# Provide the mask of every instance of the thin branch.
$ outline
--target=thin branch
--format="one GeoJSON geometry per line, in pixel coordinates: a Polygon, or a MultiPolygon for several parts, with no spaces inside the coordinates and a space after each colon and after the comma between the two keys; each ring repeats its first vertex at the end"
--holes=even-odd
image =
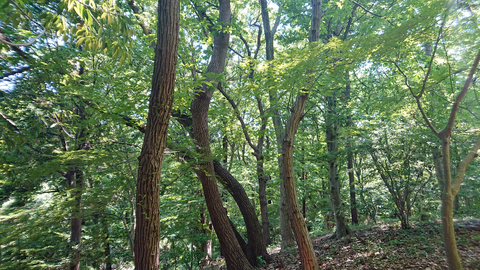
{"type": "Polygon", "coordinates": [[[415,99],[418,107],[422,115],[422,117],[428,126],[436,136],[439,136],[439,133],[433,125],[427,116],[423,108],[422,104],[420,100],[420,95],[416,96],[414,92],[408,81],[408,77],[404,72],[399,66],[397,63],[392,61],[399,71],[403,76],[405,79],[405,83],[406,85],[409,89],[412,95],[415,99]]]}
{"type": "Polygon", "coordinates": [[[26,67],[22,67],[16,70],[9,72],[6,73],[1,76],[0,75],[0,80],[4,80],[3,79],[8,77],[11,76],[22,73],[31,69],[33,67],[29,66],[24,66],[26,67]]]}
{"type": "Polygon", "coordinates": [[[446,19],[447,13],[446,11],[440,28],[435,44],[434,49],[430,60],[426,75],[425,75],[420,93],[419,93],[418,97],[415,97],[418,99],[422,97],[426,89],[426,84],[429,77],[432,69],[432,65],[435,57],[438,46],[439,41],[441,40],[442,34],[446,19]]]}
{"type": "Polygon", "coordinates": [[[350,1],[362,9],[366,12],[372,15],[386,20],[390,25],[394,26],[394,24],[389,20],[385,16],[379,15],[367,9],[357,2],[352,0],[350,1]]]}
{"type": "Polygon", "coordinates": [[[275,20],[273,28],[272,27],[271,32],[272,38],[273,38],[277,30],[280,23],[282,8],[280,7],[278,11],[278,14],[275,20]]]}
{"type": "Polygon", "coordinates": [[[249,145],[254,151],[256,153],[258,153],[258,148],[253,144],[248,132],[246,125],[242,117],[241,116],[237,106],[232,98],[224,91],[223,86],[222,88],[220,84],[219,85],[218,89],[227,100],[233,108],[237,118],[241,124],[242,130],[247,141],[249,145]]]}
{"type": "Polygon", "coordinates": [[[461,91],[455,100],[454,104],[453,104],[448,122],[444,130],[443,129],[439,135],[441,135],[446,137],[450,136],[453,128],[457,112],[461,102],[463,98],[466,94],[473,79],[473,77],[479,64],[480,60],[480,49],[477,54],[466,81],[461,91]]]}
{"type": "Polygon", "coordinates": [[[480,135],[479,135],[475,143],[471,148],[468,154],[464,157],[460,163],[457,168],[457,173],[452,184],[452,191],[454,197],[458,194],[461,184],[462,184],[465,172],[468,165],[474,158],[478,156],[478,153],[477,153],[480,148],[480,135]]]}
{"type": "Polygon", "coordinates": [[[10,0],[11,3],[19,9],[24,16],[25,16],[40,27],[42,30],[42,32],[40,34],[30,41],[26,43],[12,43],[4,39],[0,38],[0,42],[1,42],[8,45],[17,47],[20,46],[28,46],[32,44],[42,36],[46,31],[45,27],[39,23],[34,20],[26,13],[12,0],[10,0]]]}

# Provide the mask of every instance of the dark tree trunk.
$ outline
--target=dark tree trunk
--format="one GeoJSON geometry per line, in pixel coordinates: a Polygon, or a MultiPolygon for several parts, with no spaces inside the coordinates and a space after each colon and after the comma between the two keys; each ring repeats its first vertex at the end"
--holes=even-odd
{"type": "Polygon", "coordinates": [[[135,258],[135,269],[140,270],[159,269],[160,212],[159,205],[159,187],[164,153],[167,137],[167,133],[172,106],[175,80],[178,44],[180,0],[158,0],[158,20],[157,41],[152,82],[152,90],[150,95],[148,116],[143,146],[139,158],[139,165],[137,182],[136,207],[136,219],[134,252],[135,258]]]}
{"type": "MultiPolygon", "coordinates": [[[[353,143],[349,141],[348,146],[347,161],[347,167],[349,180],[350,198],[350,206],[352,222],[354,224],[358,224],[358,218],[356,202],[355,179],[354,175],[353,160],[353,153],[352,151],[353,143]]],[[[347,83],[345,93],[347,101],[350,101],[351,87],[350,83],[347,83]]],[[[350,111],[347,117],[347,122],[346,126],[348,130],[348,128],[353,126],[351,113],[350,111]]],[[[351,141],[352,137],[347,138],[351,141]]]]}
{"type": "Polygon", "coordinates": [[[81,201],[83,190],[83,172],[73,167],[66,173],[66,178],[69,185],[72,191],[72,196],[74,199],[74,203],[72,213],[71,228],[70,241],[73,246],[72,252],[72,259],[70,263],[69,270],[80,270],[81,242],[82,221],[81,214],[81,201]]]}
{"type": "Polygon", "coordinates": [[[327,111],[325,119],[326,133],[326,137],[328,153],[330,157],[328,161],[329,182],[330,190],[330,195],[336,226],[336,230],[333,236],[340,239],[350,235],[350,230],[346,222],[343,210],[341,206],[340,187],[338,176],[337,154],[338,148],[337,142],[338,140],[338,117],[336,103],[338,99],[334,96],[329,96],[327,99],[327,111]]]}
{"type": "Polygon", "coordinates": [[[257,265],[256,259],[259,257],[268,262],[272,260],[267,252],[260,224],[256,215],[255,210],[250,201],[243,187],[218,161],[214,161],[215,174],[219,176],[219,180],[232,196],[238,205],[243,217],[247,231],[247,235],[248,241],[247,246],[248,252],[245,253],[250,263],[253,265],[257,265]]]}
{"type": "MultiPolygon", "coordinates": [[[[269,262],[271,259],[266,250],[266,245],[262,236],[261,227],[255,212],[255,208],[251,203],[243,187],[219,161],[213,161],[214,169],[218,180],[223,186],[232,196],[237,204],[241,212],[247,229],[248,245],[242,246],[245,254],[252,265],[256,265],[256,259],[261,256],[265,261],[269,262]]],[[[191,129],[192,121],[186,121],[181,117],[186,118],[183,116],[177,115],[180,123],[188,130],[190,130],[190,134],[195,138],[195,133],[191,129]]],[[[190,159],[187,155],[186,159],[190,159]]]]}

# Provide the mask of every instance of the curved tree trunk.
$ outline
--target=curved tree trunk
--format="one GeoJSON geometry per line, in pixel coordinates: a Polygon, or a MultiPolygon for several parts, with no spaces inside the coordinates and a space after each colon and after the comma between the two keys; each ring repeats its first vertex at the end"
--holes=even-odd
{"type": "Polygon", "coordinates": [[[159,187],[163,160],[171,109],[172,109],[176,69],[178,43],[180,0],[158,0],[158,19],[157,42],[155,53],[154,69],[152,81],[152,90],[150,95],[148,116],[143,145],[139,160],[136,200],[136,219],[134,253],[135,269],[140,270],[159,269],[160,212],[159,207],[159,187]]]}
{"type": "MultiPolygon", "coordinates": [[[[236,238],[225,209],[223,207],[220,195],[215,178],[209,139],[208,120],[208,112],[213,90],[204,84],[201,89],[196,95],[191,104],[193,134],[197,147],[197,151],[200,155],[199,167],[196,172],[201,182],[208,210],[215,230],[221,246],[221,249],[225,257],[228,269],[253,269],[243,252],[236,238]]],[[[212,55],[206,73],[220,74],[224,72],[226,58],[229,40],[229,35],[228,31],[218,31],[214,36],[214,42],[212,55]]],[[[223,28],[231,21],[230,0],[220,0],[218,25],[223,28]]],[[[206,80],[214,81],[211,77],[206,80]]]]}
{"type": "Polygon", "coordinates": [[[220,162],[214,161],[214,166],[215,172],[220,178],[219,180],[232,196],[238,205],[243,217],[247,231],[247,235],[248,241],[246,254],[249,261],[252,265],[257,265],[256,259],[260,257],[267,262],[271,261],[271,256],[267,253],[265,241],[264,241],[261,228],[253,206],[250,201],[242,185],[224,168],[220,162]]]}
{"type": "MultiPolygon", "coordinates": [[[[288,216],[287,206],[284,183],[285,177],[283,171],[284,164],[281,156],[282,152],[283,137],[284,129],[280,116],[280,112],[275,105],[278,104],[278,95],[275,89],[273,87],[269,92],[269,102],[275,106],[271,109],[272,116],[272,120],[275,130],[278,155],[278,160],[279,176],[281,180],[280,191],[280,214],[281,244],[281,249],[284,250],[295,245],[295,240],[288,216]]],[[[260,0],[262,18],[263,22],[266,45],[266,58],[268,62],[274,60],[274,50],[273,41],[274,31],[270,28],[270,23],[266,0],[260,0]]]]}

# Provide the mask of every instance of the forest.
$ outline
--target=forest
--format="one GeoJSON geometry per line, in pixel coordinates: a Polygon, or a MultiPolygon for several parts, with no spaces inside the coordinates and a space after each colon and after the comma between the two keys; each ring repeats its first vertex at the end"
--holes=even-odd
{"type": "Polygon", "coordinates": [[[0,269],[134,269],[139,270],[162,269],[480,269],[480,87],[478,81],[480,54],[480,1],[476,0],[133,0],[0,0],[0,269]]]}

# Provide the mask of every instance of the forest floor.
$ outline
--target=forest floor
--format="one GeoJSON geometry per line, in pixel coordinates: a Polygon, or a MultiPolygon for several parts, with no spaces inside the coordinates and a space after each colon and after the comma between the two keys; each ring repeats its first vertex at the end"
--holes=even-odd
{"type": "MultiPolygon", "coordinates": [[[[412,269],[427,270],[448,269],[444,253],[440,222],[414,224],[411,229],[403,230],[396,225],[378,225],[371,227],[354,230],[353,235],[350,242],[330,239],[331,234],[322,235],[312,239],[316,255],[320,265],[320,269],[361,269],[365,270],[376,269],[386,270],[391,269],[412,269]]],[[[480,220],[471,220],[469,221],[458,221],[455,228],[457,243],[464,268],[480,270],[480,220]]],[[[271,251],[274,262],[259,269],[267,270],[276,269],[302,269],[297,248],[287,252],[280,252],[279,248],[271,251]]]]}

